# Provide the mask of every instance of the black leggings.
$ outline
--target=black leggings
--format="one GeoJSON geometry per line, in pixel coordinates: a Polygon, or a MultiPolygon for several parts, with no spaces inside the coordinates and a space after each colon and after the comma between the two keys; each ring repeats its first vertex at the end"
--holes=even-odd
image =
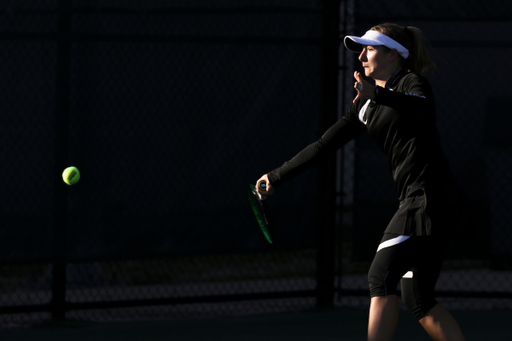
{"type": "Polygon", "coordinates": [[[397,294],[397,287],[400,280],[403,301],[407,308],[418,320],[425,316],[437,303],[434,292],[436,283],[440,272],[444,256],[444,246],[437,238],[430,236],[403,236],[385,233],[383,238],[370,268],[368,276],[371,297],[397,294]]]}

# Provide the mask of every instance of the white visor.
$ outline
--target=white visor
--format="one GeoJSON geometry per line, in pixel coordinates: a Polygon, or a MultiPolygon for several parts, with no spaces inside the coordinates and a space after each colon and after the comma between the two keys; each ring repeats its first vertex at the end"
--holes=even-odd
{"type": "Polygon", "coordinates": [[[409,51],[403,46],[394,40],[387,36],[377,31],[368,30],[363,37],[349,36],[344,37],[344,44],[346,48],[353,52],[358,53],[362,52],[363,48],[362,46],[379,46],[383,45],[391,49],[396,49],[403,58],[407,59],[409,55],[409,51]]]}

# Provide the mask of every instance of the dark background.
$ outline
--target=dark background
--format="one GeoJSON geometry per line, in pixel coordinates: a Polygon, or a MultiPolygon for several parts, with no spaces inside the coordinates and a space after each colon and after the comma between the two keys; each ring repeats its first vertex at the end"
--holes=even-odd
{"type": "Polygon", "coordinates": [[[21,325],[51,318],[110,320],[248,313],[302,309],[317,305],[334,304],[367,307],[366,271],[382,232],[398,204],[387,160],[367,134],[348,144],[338,154],[282,186],[269,203],[278,235],[275,245],[268,245],[253,219],[247,200],[246,186],[292,157],[344,114],[354,97],[352,72],[360,66],[354,56],[339,43],[346,34],[361,35],[377,23],[388,22],[420,27],[430,42],[432,56],[438,67],[426,74],[433,86],[442,142],[455,174],[470,198],[470,220],[464,240],[453,245],[437,288],[453,308],[510,308],[512,179],[507,168],[512,161],[512,140],[507,129],[512,123],[507,107],[512,96],[508,84],[508,56],[511,51],[512,4],[488,1],[484,7],[478,1],[363,1],[84,1],[0,1],[0,96],[2,100],[0,185],[0,315],[4,325],[21,325]],[[71,188],[62,182],[61,171],[72,164],[83,174],[79,183],[71,188]]]}
{"type": "MultiPolygon", "coordinates": [[[[253,250],[264,248],[257,230],[246,226],[254,223],[247,209],[246,185],[280,164],[300,147],[316,138],[320,119],[321,33],[319,10],[296,3],[286,12],[255,8],[250,10],[240,5],[218,4],[212,8],[188,2],[102,2],[74,1],[68,6],[69,31],[59,26],[58,2],[38,2],[6,8],[3,17],[12,24],[4,30],[16,30],[31,22],[32,28],[19,34],[5,35],[2,51],[2,80],[4,104],[2,143],[5,153],[1,171],[3,175],[2,220],[7,220],[0,248],[3,261],[49,261],[62,257],[67,261],[143,257],[253,250]],[[54,181],[64,164],[79,167],[82,177],[79,185],[68,189],[62,181],[54,181]],[[67,215],[64,229],[56,231],[54,215],[67,215]],[[60,241],[63,234],[65,251],[57,255],[53,246],[60,241]],[[38,39],[43,28],[50,33],[38,39]],[[12,244],[12,239],[23,239],[23,243],[12,244]]],[[[307,210],[314,200],[308,189],[316,187],[314,177],[308,186],[295,186],[276,199],[276,217],[288,216],[278,223],[283,234],[282,247],[312,246],[311,229],[314,210],[307,210]],[[294,210],[304,211],[300,217],[290,212],[294,210]]]]}

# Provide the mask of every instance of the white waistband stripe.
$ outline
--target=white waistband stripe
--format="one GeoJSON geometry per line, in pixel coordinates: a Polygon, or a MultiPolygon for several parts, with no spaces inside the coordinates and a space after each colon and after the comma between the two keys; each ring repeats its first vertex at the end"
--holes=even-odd
{"type": "Polygon", "coordinates": [[[413,278],[413,273],[412,271],[408,271],[407,273],[403,275],[403,278],[413,278]]]}
{"type": "Polygon", "coordinates": [[[390,247],[398,244],[405,241],[410,238],[410,236],[400,235],[399,236],[381,243],[378,248],[377,251],[377,252],[384,248],[390,247]]]}

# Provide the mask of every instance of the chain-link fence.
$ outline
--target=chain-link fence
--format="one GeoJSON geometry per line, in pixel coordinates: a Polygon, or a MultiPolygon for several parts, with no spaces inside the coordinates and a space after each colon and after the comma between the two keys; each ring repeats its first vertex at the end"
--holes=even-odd
{"type": "Polygon", "coordinates": [[[258,228],[247,201],[247,185],[294,154],[298,147],[315,139],[320,129],[323,106],[322,97],[325,13],[322,1],[74,1],[0,2],[3,110],[1,127],[4,150],[2,166],[0,301],[2,326],[9,327],[53,317],[116,320],[249,313],[298,309],[314,306],[317,282],[316,222],[318,214],[315,169],[309,172],[308,186],[288,186],[271,205],[275,224],[279,229],[276,246],[268,245],[258,228]],[[71,187],[65,185],[59,175],[70,164],[81,169],[81,182],[71,187]]]}
{"type": "Polygon", "coordinates": [[[329,107],[338,100],[339,119],[353,98],[352,71],[358,67],[353,55],[340,48],[338,99],[332,97],[332,49],[338,49],[339,36],[329,37],[332,26],[341,34],[361,34],[376,23],[392,21],[421,28],[431,43],[438,68],[428,75],[436,97],[438,124],[445,150],[458,179],[472,200],[478,236],[453,247],[437,288],[445,301],[457,308],[509,308],[511,304],[510,246],[512,235],[507,225],[512,192],[505,167],[510,161],[510,139],[505,131],[509,118],[504,107],[510,95],[496,55],[504,55],[511,47],[507,35],[512,17],[509,4],[486,10],[457,2],[423,6],[421,2],[291,1],[58,1],[0,2],[1,87],[3,91],[2,138],[3,149],[0,242],[0,327],[16,327],[55,317],[104,321],[244,314],[309,308],[330,298],[330,282],[338,292],[335,303],[366,308],[369,301],[366,276],[369,258],[398,202],[385,158],[367,136],[348,144],[338,156],[336,179],[316,167],[280,189],[280,194],[269,203],[280,242],[269,246],[257,227],[246,201],[246,186],[314,140],[335,120],[329,107]],[[79,167],[83,177],[77,185],[68,188],[59,175],[69,164],[79,167]],[[336,201],[338,210],[328,209],[336,201]]]}
{"type": "MultiPolygon", "coordinates": [[[[361,35],[371,27],[384,22],[391,22],[406,26],[415,26],[421,29],[431,45],[431,56],[438,67],[425,74],[432,84],[437,108],[437,122],[443,146],[457,179],[470,198],[473,225],[466,227],[467,234],[451,245],[437,288],[442,300],[448,307],[457,309],[470,308],[512,308],[512,253],[512,231],[509,218],[512,206],[512,184],[507,168],[512,162],[512,151],[507,127],[512,123],[506,107],[511,94],[508,88],[506,71],[500,65],[501,56],[506,56],[512,47],[509,33],[512,28],[512,5],[496,1],[486,2],[485,6],[475,1],[408,1],[365,1],[355,2],[354,11],[355,24],[350,34],[361,35]]],[[[397,208],[396,192],[385,157],[369,136],[363,136],[345,150],[343,194],[344,225],[340,261],[343,276],[338,288],[347,295],[339,298],[341,303],[363,306],[369,302],[368,296],[346,296],[367,291],[366,271],[382,232],[397,208]]],[[[353,59],[346,62],[352,70],[360,67],[359,62],[353,59]]]]}

